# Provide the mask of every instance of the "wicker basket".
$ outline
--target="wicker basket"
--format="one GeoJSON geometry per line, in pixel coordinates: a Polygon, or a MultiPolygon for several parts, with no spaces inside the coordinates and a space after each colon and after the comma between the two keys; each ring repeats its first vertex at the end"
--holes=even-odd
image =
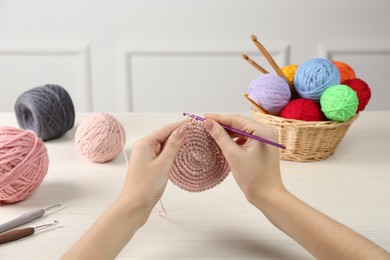
{"type": "Polygon", "coordinates": [[[279,132],[279,142],[287,148],[285,149],[280,149],[280,155],[281,159],[286,160],[302,162],[307,162],[318,161],[326,159],[333,154],[337,146],[341,141],[348,129],[358,116],[358,113],[351,119],[345,122],[325,121],[320,121],[310,122],[298,120],[286,119],[281,117],[265,114],[251,108],[252,115],[260,122],[276,127],[279,132]]]}

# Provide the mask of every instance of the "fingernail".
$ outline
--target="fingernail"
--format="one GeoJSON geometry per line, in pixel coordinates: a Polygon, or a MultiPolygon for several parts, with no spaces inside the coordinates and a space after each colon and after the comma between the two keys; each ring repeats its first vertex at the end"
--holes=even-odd
{"type": "Polygon", "coordinates": [[[210,131],[213,129],[213,122],[210,120],[206,119],[204,122],[204,125],[207,130],[210,131]]]}
{"type": "Polygon", "coordinates": [[[180,139],[184,138],[185,134],[185,128],[183,127],[179,127],[174,131],[174,135],[179,139],[180,139]]]}

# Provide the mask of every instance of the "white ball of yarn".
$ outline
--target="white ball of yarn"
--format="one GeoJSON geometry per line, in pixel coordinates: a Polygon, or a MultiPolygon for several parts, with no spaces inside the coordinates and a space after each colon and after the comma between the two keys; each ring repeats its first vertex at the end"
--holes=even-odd
{"type": "Polygon", "coordinates": [[[104,163],[113,159],[122,151],[126,140],[126,137],[124,129],[120,122],[111,115],[106,113],[95,113],[90,115],[81,122],[77,129],[75,136],[75,142],[79,152],[90,160],[94,162],[104,163]]]}

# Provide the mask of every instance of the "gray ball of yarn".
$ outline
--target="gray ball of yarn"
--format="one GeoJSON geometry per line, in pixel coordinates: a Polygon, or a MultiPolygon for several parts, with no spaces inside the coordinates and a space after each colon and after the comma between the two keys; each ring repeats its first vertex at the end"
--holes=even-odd
{"type": "Polygon", "coordinates": [[[69,94],[62,86],[48,84],[43,86],[33,88],[23,93],[17,99],[14,108],[19,126],[23,129],[33,131],[44,141],[58,138],[64,134],[74,126],[75,116],[75,112],[72,100],[69,94]]]}

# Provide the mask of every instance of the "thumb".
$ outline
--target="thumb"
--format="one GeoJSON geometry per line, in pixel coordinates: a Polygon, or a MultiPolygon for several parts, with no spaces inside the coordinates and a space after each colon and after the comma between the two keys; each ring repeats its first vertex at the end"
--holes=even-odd
{"type": "Polygon", "coordinates": [[[163,149],[158,157],[167,163],[166,165],[172,165],[176,155],[182,144],[184,140],[185,136],[185,128],[183,127],[178,127],[177,130],[176,128],[165,143],[163,149]]]}
{"type": "Polygon", "coordinates": [[[206,129],[221,149],[225,156],[226,156],[236,148],[236,143],[232,140],[230,136],[225,130],[222,126],[215,121],[210,119],[206,119],[204,122],[204,125],[206,129]]]}

